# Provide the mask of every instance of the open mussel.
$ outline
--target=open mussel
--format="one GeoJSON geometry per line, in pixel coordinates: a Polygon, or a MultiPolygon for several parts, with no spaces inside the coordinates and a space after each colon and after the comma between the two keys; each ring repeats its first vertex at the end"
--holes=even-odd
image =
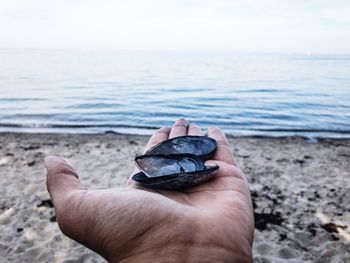
{"type": "Polygon", "coordinates": [[[212,157],[216,150],[216,140],[205,136],[183,136],[167,140],[157,145],[146,151],[144,155],[135,158],[136,165],[142,171],[132,176],[132,179],[149,188],[166,189],[182,189],[194,186],[204,182],[212,178],[216,174],[219,167],[217,165],[213,166],[205,166],[204,161],[212,157]]]}

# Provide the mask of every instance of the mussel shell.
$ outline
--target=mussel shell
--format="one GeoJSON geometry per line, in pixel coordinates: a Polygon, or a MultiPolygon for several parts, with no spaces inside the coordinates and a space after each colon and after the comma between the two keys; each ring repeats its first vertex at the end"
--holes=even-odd
{"type": "Polygon", "coordinates": [[[142,171],[132,176],[132,179],[140,183],[144,186],[150,188],[173,190],[179,190],[191,187],[205,182],[215,176],[219,167],[217,166],[205,166],[204,161],[212,157],[216,150],[217,144],[215,140],[206,136],[182,136],[167,140],[158,144],[146,151],[144,155],[135,158],[136,165],[142,171]]]}
{"type": "Polygon", "coordinates": [[[197,156],[203,159],[208,159],[213,156],[215,152],[217,144],[215,140],[206,136],[182,136],[169,139],[154,146],[145,152],[145,155],[164,154],[170,155],[173,154],[192,154],[197,156]]]}
{"type": "Polygon", "coordinates": [[[138,174],[133,175],[132,179],[140,183],[144,186],[155,189],[176,190],[183,189],[191,187],[205,182],[209,180],[215,176],[220,166],[216,165],[214,166],[206,166],[203,170],[186,173],[174,174],[165,176],[153,177],[149,177],[142,172],[136,173],[138,174]]]}

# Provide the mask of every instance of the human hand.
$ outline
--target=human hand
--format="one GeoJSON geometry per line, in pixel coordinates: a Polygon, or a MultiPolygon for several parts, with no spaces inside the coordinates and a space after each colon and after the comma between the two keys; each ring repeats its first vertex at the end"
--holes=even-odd
{"type": "MultiPolygon", "coordinates": [[[[57,157],[48,157],[45,162],[47,170],[47,187],[54,205],[59,226],[64,234],[93,250],[111,262],[252,262],[252,246],[254,231],[254,223],[252,206],[249,188],[247,181],[240,169],[236,165],[229,144],[224,134],[217,128],[209,128],[208,135],[217,141],[218,146],[214,159],[205,163],[212,164],[218,164],[220,168],[215,178],[201,185],[181,191],[151,190],[143,187],[129,179],[127,187],[102,190],[88,190],[81,184],[75,171],[67,162],[57,157]]],[[[167,139],[179,136],[190,135],[204,135],[203,131],[196,125],[189,125],[186,120],[180,119],[171,128],[165,127],[155,132],[148,143],[147,148],[167,139]]]]}

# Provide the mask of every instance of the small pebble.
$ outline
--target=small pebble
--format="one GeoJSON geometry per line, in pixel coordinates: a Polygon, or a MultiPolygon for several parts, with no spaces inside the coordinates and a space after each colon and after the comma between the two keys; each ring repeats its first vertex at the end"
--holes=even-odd
{"type": "Polygon", "coordinates": [[[10,158],[6,157],[4,157],[0,159],[0,166],[3,166],[7,164],[10,160],[10,158]]]}
{"type": "Polygon", "coordinates": [[[15,209],[12,207],[8,209],[0,215],[0,224],[4,225],[10,222],[10,220],[11,216],[15,213],[15,209]]]}
{"type": "Polygon", "coordinates": [[[33,241],[37,236],[36,232],[34,231],[30,228],[25,230],[23,235],[26,241],[29,242],[33,241]]]}

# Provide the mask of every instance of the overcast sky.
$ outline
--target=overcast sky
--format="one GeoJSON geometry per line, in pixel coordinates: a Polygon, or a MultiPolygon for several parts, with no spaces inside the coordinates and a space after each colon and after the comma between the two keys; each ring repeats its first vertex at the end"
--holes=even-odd
{"type": "Polygon", "coordinates": [[[181,50],[255,52],[293,52],[330,53],[350,53],[350,0],[299,0],[248,0],[242,1],[226,0],[200,0],[196,1],[184,0],[125,0],[121,1],[93,0],[0,0],[0,48],[52,48],[138,50],[181,50]]]}

